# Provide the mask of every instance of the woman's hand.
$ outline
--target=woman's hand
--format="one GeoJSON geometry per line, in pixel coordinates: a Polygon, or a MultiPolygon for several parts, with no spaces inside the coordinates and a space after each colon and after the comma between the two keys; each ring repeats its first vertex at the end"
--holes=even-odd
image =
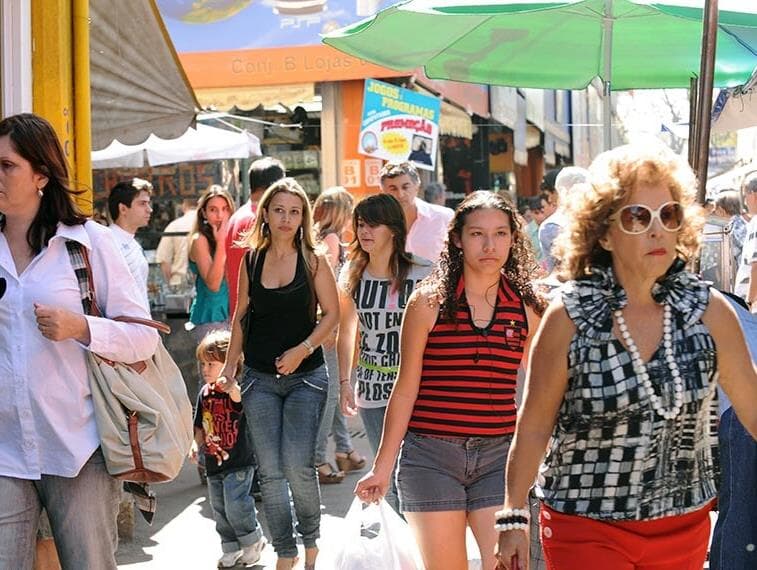
{"type": "Polygon", "coordinates": [[[354,396],[353,388],[350,382],[340,382],[340,408],[343,415],[351,417],[355,416],[357,413],[357,408],[354,396]]]}
{"type": "Polygon", "coordinates": [[[323,342],[322,347],[327,350],[331,350],[335,348],[336,344],[337,334],[337,328],[335,328],[323,342]]]}
{"type": "Polygon", "coordinates": [[[38,328],[43,336],[49,340],[56,341],[61,341],[69,339],[73,339],[78,341],[85,345],[89,345],[90,341],[90,333],[88,324],[84,315],[67,310],[38,303],[34,303],[34,311],[38,328]]]}
{"type": "Polygon", "coordinates": [[[496,570],[528,570],[529,552],[529,537],[527,532],[519,529],[504,531],[500,532],[495,554],[498,561],[496,570]],[[517,557],[517,566],[513,565],[513,557],[517,557]]]}
{"type": "Polygon", "coordinates": [[[287,350],[274,360],[277,372],[282,375],[287,375],[293,373],[299,367],[301,363],[309,354],[308,349],[301,343],[287,350]]]}
{"type": "Polygon", "coordinates": [[[226,242],[227,235],[228,229],[229,219],[225,219],[218,225],[212,225],[212,232],[217,246],[224,246],[226,242]]]}
{"type": "Polygon", "coordinates": [[[361,501],[368,503],[379,503],[381,499],[385,496],[389,488],[391,476],[391,471],[385,475],[376,472],[372,469],[361,478],[356,485],[354,493],[361,501]]]}
{"type": "Polygon", "coordinates": [[[219,375],[214,384],[216,389],[221,391],[225,393],[228,393],[232,386],[237,383],[235,375],[235,368],[229,367],[225,365],[222,369],[219,375]]]}

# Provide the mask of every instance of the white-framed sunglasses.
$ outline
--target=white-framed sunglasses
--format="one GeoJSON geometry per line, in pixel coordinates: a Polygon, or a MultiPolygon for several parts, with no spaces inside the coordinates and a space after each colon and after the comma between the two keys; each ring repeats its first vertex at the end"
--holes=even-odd
{"type": "Polygon", "coordinates": [[[625,206],[608,219],[612,222],[618,220],[618,226],[624,233],[634,235],[646,232],[651,226],[654,219],[658,220],[662,228],[669,232],[679,231],[682,226],[684,218],[683,208],[678,201],[668,201],[654,210],[643,204],[633,204],[625,206]]]}

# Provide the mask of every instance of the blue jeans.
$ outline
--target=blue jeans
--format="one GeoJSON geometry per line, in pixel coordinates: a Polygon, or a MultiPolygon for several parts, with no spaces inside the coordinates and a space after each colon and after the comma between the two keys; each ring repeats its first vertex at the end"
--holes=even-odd
{"type": "Polygon", "coordinates": [[[209,496],[217,531],[222,540],[222,549],[224,553],[233,552],[255,543],[262,538],[262,530],[256,518],[255,502],[250,493],[254,474],[254,467],[248,467],[209,476],[207,481],[209,496]]]}
{"type": "Polygon", "coordinates": [[[115,554],[118,542],[116,522],[122,484],[107,473],[102,452],[98,449],[93,454],[75,478],[45,475],[39,480],[28,480],[11,477],[0,477],[0,570],[30,570],[33,566],[38,523],[42,506],[46,508],[63,570],[93,569],[116,570],[115,554]]]}
{"type": "Polygon", "coordinates": [[[733,408],[728,408],[721,417],[719,428],[719,439],[721,470],[720,487],[718,502],[718,517],[714,530],[710,553],[710,570],[735,570],[757,568],[757,551],[754,547],[757,543],[757,494],[754,486],[757,479],[757,443],[738,420],[733,408]],[[748,545],[753,545],[750,551],[748,545]]]}
{"type": "MultiPolygon", "coordinates": [[[[383,430],[384,418],[386,411],[386,407],[374,408],[365,408],[359,407],[358,411],[364,426],[371,450],[376,454],[380,443],[383,430]]],[[[390,486],[385,497],[386,502],[397,512],[400,513],[399,506],[399,502],[396,485],[396,477],[397,463],[395,459],[390,486]]]]}
{"type": "Polygon", "coordinates": [[[328,382],[327,369],[323,366],[313,371],[278,377],[246,367],[241,384],[244,408],[257,460],[264,511],[271,535],[271,541],[278,556],[284,558],[296,557],[297,550],[287,484],[291,490],[297,521],[297,530],[306,548],[314,547],[319,536],[320,516],[320,494],[314,460],[316,438],[325,401],[328,382]]]}
{"type": "Polygon", "coordinates": [[[339,393],[340,387],[338,375],[338,363],[335,349],[323,349],[329,375],[329,379],[326,403],[316,443],[315,460],[316,465],[326,463],[326,452],[328,435],[333,435],[336,447],[336,452],[343,453],[348,453],[353,450],[351,438],[348,432],[345,419],[339,408],[339,393]]]}

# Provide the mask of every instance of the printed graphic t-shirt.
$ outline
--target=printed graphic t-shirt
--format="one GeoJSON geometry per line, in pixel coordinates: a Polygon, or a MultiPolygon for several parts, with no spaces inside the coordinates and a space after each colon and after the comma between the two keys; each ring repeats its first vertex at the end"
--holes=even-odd
{"type": "Polygon", "coordinates": [[[242,403],[233,402],[228,394],[212,391],[205,395],[201,391],[195,413],[194,426],[203,429],[205,440],[205,448],[206,470],[208,476],[215,475],[253,465],[253,456],[251,443],[246,426],[246,418],[243,412],[242,403]],[[229,455],[219,466],[216,456],[212,451],[214,444],[229,455]]]}
{"type": "MultiPolygon", "coordinates": [[[[413,264],[404,283],[398,290],[392,290],[391,280],[373,277],[366,269],[353,294],[353,298],[357,310],[359,322],[358,326],[360,341],[359,356],[356,369],[355,399],[358,406],[364,408],[378,408],[386,406],[398,371],[400,348],[400,329],[405,307],[410,296],[416,285],[431,272],[432,266],[429,261],[413,255],[413,264]]],[[[349,263],[344,266],[340,275],[340,282],[345,284],[349,269],[349,263]]]]}

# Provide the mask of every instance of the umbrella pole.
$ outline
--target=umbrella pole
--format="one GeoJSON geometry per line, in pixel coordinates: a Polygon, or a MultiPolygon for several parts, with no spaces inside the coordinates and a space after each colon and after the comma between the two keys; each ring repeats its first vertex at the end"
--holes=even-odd
{"type": "Polygon", "coordinates": [[[612,149],[612,105],[611,101],[612,65],[612,46],[613,24],[613,0],[605,0],[605,10],[603,18],[603,49],[604,53],[603,62],[603,143],[604,151],[612,149]]]}
{"type": "Polygon", "coordinates": [[[697,169],[697,162],[698,158],[697,153],[698,146],[697,142],[698,132],[698,120],[697,116],[698,110],[698,99],[699,85],[697,77],[690,78],[689,97],[689,117],[688,160],[691,167],[696,173],[697,169]]]}
{"type": "Polygon", "coordinates": [[[702,53],[701,57],[700,80],[698,100],[697,127],[697,159],[696,163],[698,184],[698,200],[701,205],[705,203],[709,152],[713,87],[718,18],[718,0],[706,0],[703,22],[702,53]]]}

